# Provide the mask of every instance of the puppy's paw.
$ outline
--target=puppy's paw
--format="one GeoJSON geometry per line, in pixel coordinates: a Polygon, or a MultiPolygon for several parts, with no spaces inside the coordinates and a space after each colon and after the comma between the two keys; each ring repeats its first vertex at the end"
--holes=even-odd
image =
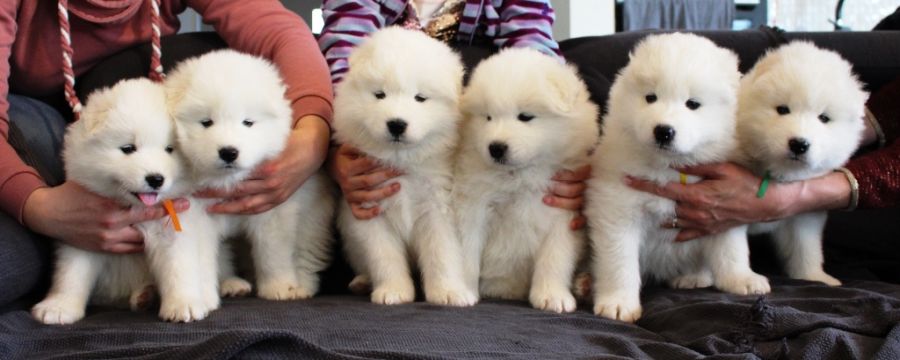
{"type": "Polygon", "coordinates": [[[830,286],[839,286],[842,284],[841,281],[833,277],[821,270],[805,275],[793,277],[802,280],[814,281],[823,283],[830,286]]]}
{"type": "Polygon", "coordinates": [[[359,295],[366,295],[372,293],[372,285],[371,281],[367,275],[356,275],[353,280],[349,283],[348,288],[352,293],[359,295]]]}
{"type": "Polygon", "coordinates": [[[530,302],[534,308],[559,313],[566,313],[574,311],[576,309],[577,305],[575,298],[569,291],[562,289],[564,290],[550,291],[532,291],[529,297],[530,302]]]}
{"type": "Polygon", "coordinates": [[[724,276],[717,280],[716,287],[723,291],[739,295],[758,295],[770,293],[771,289],[767,277],[751,272],[745,272],[728,276],[724,276]]]}
{"type": "Polygon", "coordinates": [[[409,283],[403,283],[385,284],[374,288],[371,295],[371,301],[376,304],[391,305],[407,303],[414,301],[415,295],[415,289],[411,282],[409,283]]]}
{"type": "Polygon", "coordinates": [[[626,300],[627,296],[605,296],[603,297],[595,297],[594,314],[607,318],[630,323],[636,322],[642,316],[642,307],[638,299],[630,300],[626,300]]]}
{"type": "Polygon", "coordinates": [[[51,324],[56,325],[71,324],[83,318],[85,314],[84,306],[78,303],[60,298],[47,298],[33,307],[31,311],[34,318],[44,324],[51,324]]]}
{"type": "Polygon", "coordinates": [[[248,295],[252,290],[252,285],[247,281],[239,277],[230,277],[220,282],[219,293],[221,297],[243,297],[248,295]]]}
{"type": "Polygon", "coordinates": [[[705,288],[713,285],[713,279],[711,274],[707,272],[698,272],[700,273],[682,275],[669,280],[668,284],[671,288],[680,289],[686,289],[705,288]]]}
{"type": "Polygon", "coordinates": [[[190,322],[204,319],[212,310],[203,299],[169,298],[164,297],[161,302],[159,317],[165,321],[174,322],[190,322]]]}
{"type": "Polygon", "coordinates": [[[426,301],[430,303],[440,305],[461,307],[472,306],[478,302],[478,297],[464,286],[460,285],[425,290],[426,301]]]}
{"type": "Polygon", "coordinates": [[[279,301],[284,300],[294,300],[307,299],[312,297],[313,293],[293,282],[283,281],[275,280],[277,281],[271,281],[261,282],[258,286],[257,295],[261,298],[269,300],[275,300],[279,301]]]}
{"type": "Polygon", "coordinates": [[[131,311],[145,311],[150,309],[159,303],[159,298],[157,288],[153,285],[146,285],[140,289],[133,291],[129,299],[129,303],[131,311]]]}

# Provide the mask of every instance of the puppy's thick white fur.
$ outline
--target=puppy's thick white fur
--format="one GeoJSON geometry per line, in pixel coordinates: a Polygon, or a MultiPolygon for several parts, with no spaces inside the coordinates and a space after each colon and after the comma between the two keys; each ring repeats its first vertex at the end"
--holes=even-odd
{"type": "MultiPolygon", "coordinates": [[[[844,164],[856,149],[860,141],[864,127],[864,105],[868,95],[852,71],[852,66],[835,52],[821,49],[810,43],[795,42],[767,53],[741,81],[738,117],[739,161],[760,176],[768,172],[774,181],[787,182],[804,180],[821,176],[844,164]],[[791,139],[808,143],[808,149],[802,154],[793,153],[790,144],[791,139]]],[[[785,263],[786,273],[793,278],[822,282],[835,287],[841,282],[824,272],[821,244],[827,212],[811,212],[775,222],[750,225],[750,233],[773,232],[778,253],[785,263]]]]}
{"type": "Polygon", "coordinates": [[[575,310],[576,302],[570,290],[574,270],[587,243],[584,231],[572,231],[568,224],[577,213],[548,206],[541,201],[551,184],[551,177],[559,170],[576,168],[590,162],[589,153],[598,139],[597,106],[590,102],[586,86],[579,78],[575,69],[532,49],[507,49],[482,62],[475,70],[462,100],[465,118],[457,158],[453,197],[453,203],[462,244],[467,285],[485,297],[527,300],[536,308],[557,312],[569,312],[575,310]]]}
{"type": "Polygon", "coordinates": [[[626,175],[652,180],[660,184],[679,180],[679,174],[672,167],[724,161],[730,156],[735,146],[735,115],[739,77],[737,56],[699,36],[684,34],[651,35],[641,42],[632,53],[629,64],[620,72],[611,90],[608,113],[603,124],[604,133],[593,159],[594,178],[589,182],[586,209],[593,248],[594,312],[600,316],[630,322],[637,321],[642,311],[639,295],[643,276],[668,281],[671,286],[683,288],[714,286],[722,290],[738,294],[767,293],[769,289],[768,279],[751,271],[745,233],[738,229],[711,238],[675,244],[676,230],[659,227],[674,216],[674,201],[630,189],[622,181],[626,175]],[[666,146],[658,144],[655,134],[657,126],[670,126],[675,132],[666,146]],[[700,106],[692,110],[688,105],[689,100],[700,106]]]}
{"type": "MultiPolygon", "coordinates": [[[[163,86],[144,79],[124,80],[110,88],[93,93],[88,100],[79,121],[71,125],[66,132],[64,155],[67,178],[98,194],[116,200],[124,206],[152,205],[159,201],[184,195],[187,187],[182,178],[183,162],[177,152],[170,151],[174,143],[174,126],[166,110],[166,100],[163,86]],[[161,176],[162,185],[154,189],[147,176],[161,176]]],[[[144,236],[146,254],[118,255],[91,252],[60,243],[52,287],[46,299],[34,306],[32,313],[38,320],[48,324],[66,324],[82,319],[87,303],[118,305],[129,302],[133,310],[151,305],[156,293],[153,287],[155,276],[164,285],[185,277],[194,277],[201,264],[196,264],[197,253],[214,252],[213,244],[202,241],[204,216],[199,208],[193,207],[179,215],[186,225],[184,232],[178,235],[189,239],[178,240],[169,218],[134,225],[144,236]]],[[[219,305],[219,299],[216,293],[202,294],[191,284],[181,289],[161,288],[163,295],[176,297],[177,309],[171,313],[162,312],[160,316],[169,320],[188,321],[201,318],[219,305]]]]}
{"type": "Polygon", "coordinates": [[[442,43],[420,32],[391,27],[378,31],[353,51],[349,59],[351,69],[336,90],[334,127],[336,139],[341,143],[352,145],[383,164],[401,170],[404,174],[394,180],[402,186],[399,192],[380,203],[381,212],[378,217],[368,220],[355,219],[346,201],[341,202],[338,221],[348,259],[358,275],[356,282],[367,277],[371,279],[373,290],[371,296],[373,303],[394,304],[414,301],[415,292],[410,265],[417,265],[422,277],[425,296],[428,302],[459,306],[473,305],[477,300],[476,295],[467,289],[462,278],[462,259],[449,205],[452,173],[452,156],[457,140],[457,125],[460,118],[458,104],[462,85],[463,67],[457,54],[442,43]],[[392,134],[388,124],[393,121],[396,135],[392,134]]]}
{"type": "MultiPolygon", "coordinates": [[[[178,145],[190,166],[192,183],[198,189],[233,189],[250,176],[257,166],[281,153],[289,137],[293,120],[290,106],[285,97],[285,87],[276,68],[268,61],[231,50],[219,50],[184,62],[167,78],[166,85],[170,110],[175,120],[178,145]],[[224,152],[230,152],[233,157],[230,161],[224,152]]],[[[334,211],[334,196],[328,178],[319,171],[307,179],[303,185],[281,204],[268,211],[253,215],[209,215],[214,223],[212,230],[218,238],[245,235],[251,244],[258,297],[279,300],[310,298],[319,290],[318,273],[330,263],[330,249],[333,239],[330,233],[330,226],[334,211]]],[[[234,283],[230,264],[221,264],[222,277],[224,286],[234,283]]],[[[194,205],[203,209],[217,200],[205,199],[194,205]]]]}

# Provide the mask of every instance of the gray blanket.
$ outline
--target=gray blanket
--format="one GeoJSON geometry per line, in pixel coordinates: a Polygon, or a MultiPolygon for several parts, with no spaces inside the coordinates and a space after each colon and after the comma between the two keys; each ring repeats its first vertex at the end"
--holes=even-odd
{"type": "Polygon", "coordinates": [[[362,296],[330,295],[306,301],[271,302],[254,299],[230,299],[206,320],[189,324],[170,324],[159,321],[154,314],[92,308],[85,320],[70,326],[44,326],[34,321],[26,311],[15,311],[0,315],[0,359],[82,358],[198,359],[261,358],[381,358],[404,359],[500,358],[563,359],[586,358],[638,358],[693,359],[703,357],[745,359],[805,358],[812,359],[900,359],[900,286],[880,282],[850,281],[844,287],[832,288],[811,283],[775,278],[772,294],[764,298],[733,296],[710,290],[674,290],[658,287],[644,289],[645,315],[635,326],[596,317],[585,304],[572,314],[557,315],[535,310],[520,302],[486,301],[474,307],[462,309],[437,307],[421,303],[398,306],[375,306],[362,296]]]}

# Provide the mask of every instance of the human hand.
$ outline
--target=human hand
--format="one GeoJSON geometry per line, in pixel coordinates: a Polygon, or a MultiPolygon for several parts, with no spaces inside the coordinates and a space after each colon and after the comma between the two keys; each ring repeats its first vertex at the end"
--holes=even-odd
{"type": "MultiPolygon", "coordinates": [[[[112,200],[92,193],[77,183],[68,181],[58,186],[36,189],[25,201],[23,219],[26,226],[34,231],[76,247],[91,251],[118,253],[133,253],[143,251],[143,238],[141,233],[130,225],[161,218],[167,214],[160,204],[150,207],[139,206],[131,207],[123,206],[112,200]]],[[[185,199],[175,199],[174,204],[175,212],[181,212],[189,208],[189,202],[185,199]]]]}
{"type": "Polygon", "coordinates": [[[329,131],[328,125],[319,116],[311,115],[300,119],[295,129],[291,131],[285,148],[278,157],[262,163],[251,173],[250,177],[242,182],[231,191],[217,190],[206,190],[196,193],[197,198],[222,198],[221,202],[212,205],[206,210],[212,213],[235,214],[258,214],[274,208],[285,201],[312,175],[320,168],[327,154],[329,131]]]}
{"type": "MultiPolygon", "coordinates": [[[[660,186],[651,181],[629,177],[625,178],[625,183],[632,188],[676,201],[675,211],[677,226],[680,230],[676,238],[679,242],[722,232],[728,229],[745,224],[775,220],[791,215],[789,205],[798,197],[797,184],[781,184],[770,182],[768,190],[762,199],[756,197],[762,179],[742,167],[732,163],[722,163],[682,168],[677,170],[683,173],[701,177],[702,181],[692,184],[684,184],[673,182],[660,186]]],[[[660,225],[665,228],[672,228],[672,221],[660,225]]]]}
{"type": "Polygon", "coordinates": [[[591,165],[586,165],[572,171],[570,170],[562,170],[556,173],[552,179],[553,182],[546,196],[544,196],[543,201],[546,205],[562,209],[578,211],[578,215],[570,222],[570,229],[575,230],[583,228],[586,223],[586,219],[581,212],[585,202],[584,194],[586,187],[586,182],[591,176],[591,165]]]}
{"type": "Polygon", "coordinates": [[[400,184],[395,182],[387,185],[387,181],[403,174],[398,170],[382,166],[375,160],[349,145],[340,145],[329,161],[329,171],[341,189],[345,200],[349,204],[354,217],[360,220],[372,219],[380,214],[379,205],[371,206],[372,203],[376,203],[397,193],[400,189],[400,184]]]}

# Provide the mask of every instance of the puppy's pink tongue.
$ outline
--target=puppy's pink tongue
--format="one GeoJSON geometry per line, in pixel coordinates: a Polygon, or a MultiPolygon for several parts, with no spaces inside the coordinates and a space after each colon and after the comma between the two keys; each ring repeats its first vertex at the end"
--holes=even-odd
{"type": "Polygon", "coordinates": [[[157,203],[158,193],[154,193],[150,192],[152,193],[138,193],[137,196],[145,206],[152,206],[156,204],[157,203]]]}

